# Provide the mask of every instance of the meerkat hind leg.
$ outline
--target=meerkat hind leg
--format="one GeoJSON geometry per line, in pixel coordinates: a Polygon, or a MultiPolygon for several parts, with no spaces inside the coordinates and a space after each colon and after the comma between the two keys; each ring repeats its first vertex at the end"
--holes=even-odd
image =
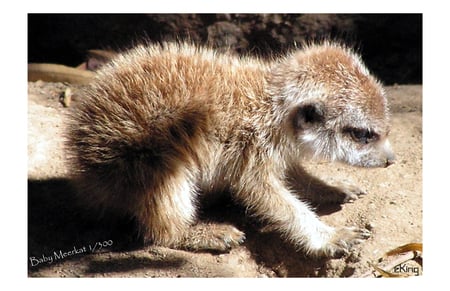
{"type": "Polygon", "coordinates": [[[177,245],[174,245],[175,248],[184,249],[192,251],[212,251],[225,252],[242,243],[245,239],[245,234],[229,224],[216,224],[198,223],[198,224],[191,226],[184,237],[179,241],[177,245]]]}
{"type": "Polygon", "coordinates": [[[150,203],[145,207],[141,209],[138,219],[146,233],[146,240],[160,246],[164,246],[176,249],[181,249],[195,251],[214,251],[223,252],[242,243],[245,237],[243,233],[230,225],[209,225],[202,223],[196,224],[196,193],[194,183],[189,180],[188,175],[179,174],[175,177],[166,177],[163,183],[157,188],[150,191],[151,195],[159,194],[148,201],[150,203]]]}

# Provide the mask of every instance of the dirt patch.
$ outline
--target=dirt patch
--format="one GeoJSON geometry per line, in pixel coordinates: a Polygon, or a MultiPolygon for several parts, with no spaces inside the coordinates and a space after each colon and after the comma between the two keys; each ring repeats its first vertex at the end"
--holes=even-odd
{"type": "MultiPolygon", "coordinates": [[[[340,259],[310,259],[281,240],[276,233],[262,231],[260,225],[245,216],[245,211],[227,201],[220,207],[204,210],[202,215],[214,223],[224,222],[233,224],[246,233],[246,243],[224,254],[193,253],[152,246],[143,246],[133,240],[133,222],[118,220],[98,220],[78,206],[73,196],[73,191],[68,180],[63,148],[64,116],[72,109],[63,107],[59,98],[68,86],[60,83],[29,82],[28,89],[28,274],[32,277],[318,277],[336,277],[361,276],[372,269],[367,262],[379,258],[387,251],[400,245],[412,242],[422,242],[422,85],[388,87],[387,91],[391,106],[392,118],[391,142],[397,156],[397,163],[387,169],[364,169],[320,162],[310,162],[306,169],[327,181],[348,180],[366,190],[368,194],[355,202],[332,209],[318,209],[322,220],[333,226],[357,226],[372,229],[372,238],[357,246],[351,254],[340,259]]],[[[72,88],[74,92],[73,101],[77,102],[76,88],[72,88]]]]}

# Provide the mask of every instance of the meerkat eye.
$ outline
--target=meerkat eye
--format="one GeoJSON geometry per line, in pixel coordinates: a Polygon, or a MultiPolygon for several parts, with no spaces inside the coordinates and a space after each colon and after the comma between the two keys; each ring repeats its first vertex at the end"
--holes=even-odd
{"type": "Polygon", "coordinates": [[[370,143],[378,139],[378,135],[372,130],[367,128],[361,128],[347,127],[345,128],[344,128],[343,132],[347,134],[355,141],[359,143],[366,144],[370,143]]]}

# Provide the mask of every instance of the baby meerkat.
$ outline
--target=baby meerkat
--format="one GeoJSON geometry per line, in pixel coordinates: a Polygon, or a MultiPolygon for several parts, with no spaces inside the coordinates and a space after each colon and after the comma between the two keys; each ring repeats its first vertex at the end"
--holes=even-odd
{"type": "Polygon", "coordinates": [[[317,196],[308,194],[312,200],[323,202],[344,202],[357,198],[360,192],[357,188],[339,188],[330,186],[306,173],[300,164],[305,157],[319,157],[363,167],[385,167],[393,163],[394,157],[387,136],[389,132],[389,115],[385,94],[379,82],[371,76],[359,57],[351,49],[332,42],[325,42],[294,51],[283,57],[269,62],[247,57],[242,58],[187,44],[140,45],[118,56],[100,70],[94,80],[85,90],[82,102],[71,116],[67,137],[73,175],[81,197],[91,206],[110,210],[136,218],[144,239],[158,245],[195,250],[204,249],[225,250],[242,242],[245,235],[232,226],[220,225],[208,228],[196,223],[196,212],[199,195],[227,191],[254,216],[271,226],[296,247],[312,255],[334,256],[345,252],[355,243],[370,236],[367,230],[350,227],[334,228],[323,223],[307,204],[299,199],[307,184],[309,190],[317,190],[317,196]]]}

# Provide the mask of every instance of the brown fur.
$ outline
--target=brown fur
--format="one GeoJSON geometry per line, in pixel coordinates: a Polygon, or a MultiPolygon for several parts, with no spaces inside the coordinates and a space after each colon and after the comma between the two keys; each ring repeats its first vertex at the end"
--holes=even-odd
{"type": "MultiPolygon", "coordinates": [[[[322,223],[307,205],[296,199],[294,190],[303,191],[301,184],[311,179],[301,167],[301,159],[307,155],[318,156],[362,166],[388,166],[394,157],[385,141],[389,130],[387,105],[382,88],[374,78],[369,75],[357,56],[348,49],[332,43],[311,46],[269,63],[249,58],[240,58],[185,44],[170,44],[137,47],[119,56],[101,70],[85,92],[83,101],[72,117],[68,134],[68,142],[74,176],[80,194],[89,205],[116,211],[136,218],[145,237],[157,244],[190,249],[215,249],[224,250],[243,241],[243,233],[232,227],[221,228],[215,235],[207,234],[201,226],[192,227],[195,223],[198,195],[229,189],[236,201],[243,204],[253,215],[271,224],[296,246],[314,254],[332,255],[344,251],[354,242],[368,235],[364,230],[344,228],[337,230],[322,223]]],[[[355,199],[360,193],[333,188],[330,201],[342,202],[349,198],[355,199]]],[[[318,190],[331,188],[317,179],[318,190]]]]}

